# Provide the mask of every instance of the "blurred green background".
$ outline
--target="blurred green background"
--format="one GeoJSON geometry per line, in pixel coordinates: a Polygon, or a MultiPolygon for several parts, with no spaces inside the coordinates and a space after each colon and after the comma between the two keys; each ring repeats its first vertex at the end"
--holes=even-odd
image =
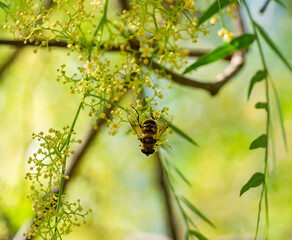
{"type": "MultiPolygon", "coordinates": [[[[194,220],[202,232],[211,239],[251,239],[255,231],[260,188],[254,189],[239,197],[240,190],[254,172],[263,171],[264,161],[264,150],[249,151],[249,145],[254,139],[265,131],[265,112],[254,108],[255,103],[264,99],[264,83],[257,84],[248,102],[247,91],[250,79],[261,66],[257,48],[255,43],[246,55],[245,64],[239,74],[214,97],[200,90],[187,88],[174,84],[172,89],[164,91],[164,99],[160,101],[160,106],[168,106],[174,117],[174,124],[186,132],[199,143],[199,148],[195,147],[176,134],[169,135],[169,143],[172,147],[171,154],[173,162],[193,184],[190,188],[182,181],[177,179],[175,186],[178,193],[182,193],[210,219],[216,224],[215,230],[194,216],[194,220]]],[[[64,62],[73,73],[77,65],[77,55],[66,56],[67,50],[54,48],[50,51],[43,49],[34,55],[32,47],[25,47],[14,62],[0,77],[0,239],[7,239],[7,235],[16,233],[25,221],[29,222],[33,214],[30,201],[26,197],[29,192],[29,183],[23,179],[27,170],[26,161],[28,157],[38,146],[31,138],[31,132],[47,131],[51,127],[58,129],[71,124],[79,102],[79,96],[70,94],[69,87],[56,81],[57,70],[64,62]]],[[[83,160],[76,176],[70,180],[67,190],[67,197],[74,200],[80,198],[84,208],[93,208],[93,213],[89,215],[87,224],[75,229],[66,239],[123,239],[136,232],[150,232],[167,235],[168,227],[165,221],[166,209],[159,183],[156,159],[142,155],[136,137],[125,133],[130,124],[124,124],[117,136],[109,136],[107,128],[102,128],[83,160]]],[[[273,105],[272,119],[275,139],[275,160],[270,158],[269,200],[270,218],[270,233],[273,240],[292,240],[292,163],[291,159],[292,139],[292,90],[291,73],[265,44],[264,51],[270,72],[279,92],[288,142],[288,152],[286,152],[281,135],[280,123],[275,106],[275,96],[271,93],[273,105]]],[[[292,5],[290,1],[285,0],[286,10],[272,2],[263,16],[257,12],[265,1],[248,1],[254,17],[266,30],[291,64],[292,48],[291,39],[292,5]]],[[[193,76],[202,79],[213,79],[228,63],[218,62],[201,68],[193,76]]],[[[86,110],[81,113],[76,126],[77,135],[83,140],[93,123],[86,110]]],[[[221,27],[218,23],[207,37],[201,38],[195,47],[210,48],[222,43],[215,33],[221,27]]],[[[16,49],[0,44],[0,67],[16,49]]],[[[179,212],[174,202],[179,232],[183,236],[184,226],[179,212]]],[[[243,13],[247,32],[251,29],[245,13],[243,13]]],[[[0,38],[12,37],[1,29],[0,38]]],[[[119,56],[111,53],[111,58],[118,63],[119,56]]],[[[264,225],[260,226],[260,239],[263,239],[264,225]]],[[[111,9],[117,9],[116,2],[110,1],[111,9]]],[[[4,13],[0,10],[0,21],[4,22],[4,13]]],[[[132,95],[123,101],[125,105],[132,95]]]]}

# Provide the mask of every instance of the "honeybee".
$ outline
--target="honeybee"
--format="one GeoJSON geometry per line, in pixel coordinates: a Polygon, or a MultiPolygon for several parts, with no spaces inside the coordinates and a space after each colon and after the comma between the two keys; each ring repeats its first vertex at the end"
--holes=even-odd
{"type": "Polygon", "coordinates": [[[150,109],[150,118],[141,121],[140,116],[137,110],[133,107],[137,115],[137,116],[132,115],[128,115],[128,119],[133,129],[137,135],[138,139],[141,143],[141,151],[147,156],[154,153],[155,152],[155,148],[160,137],[170,125],[173,119],[173,116],[169,115],[155,119],[150,109]]]}

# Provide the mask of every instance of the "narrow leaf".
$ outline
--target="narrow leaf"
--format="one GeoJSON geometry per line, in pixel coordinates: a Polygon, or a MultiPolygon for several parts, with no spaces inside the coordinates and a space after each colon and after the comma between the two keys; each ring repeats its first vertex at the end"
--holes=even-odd
{"type": "Polygon", "coordinates": [[[263,134],[260,136],[252,142],[249,148],[250,150],[260,148],[266,148],[267,144],[267,135],[265,134],[263,134]]]}
{"type": "Polygon", "coordinates": [[[273,0],[283,7],[286,8],[285,4],[280,0],[273,0]]]}
{"type": "Polygon", "coordinates": [[[235,2],[237,2],[237,0],[216,0],[215,1],[203,14],[200,18],[197,26],[199,26],[214,15],[214,14],[218,13],[220,9],[221,8],[222,9],[228,5],[229,4],[235,2]],[[220,1],[220,8],[218,2],[220,1]]]}
{"type": "Polygon", "coordinates": [[[185,240],[189,240],[189,234],[188,230],[187,230],[184,237],[185,240]]]}
{"type": "Polygon", "coordinates": [[[218,47],[212,51],[202,56],[194,63],[188,67],[187,67],[183,73],[184,74],[185,74],[199,67],[216,61],[226,57],[235,51],[248,48],[253,42],[255,40],[255,36],[251,34],[244,34],[234,39],[228,43],[225,43],[218,47]]]}
{"type": "Polygon", "coordinates": [[[249,180],[242,188],[240,192],[240,196],[242,196],[242,194],[243,194],[251,188],[253,188],[257,187],[263,183],[264,183],[264,174],[259,172],[258,172],[254,174],[249,180]]]}
{"type": "Polygon", "coordinates": [[[190,234],[196,237],[200,240],[208,240],[204,235],[197,231],[193,230],[189,230],[189,234],[190,234]]]}
{"type": "Polygon", "coordinates": [[[187,214],[186,217],[189,223],[193,225],[193,227],[198,228],[197,226],[193,221],[187,214]]]}
{"type": "Polygon", "coordinates": [[[190,182],[189,181],[179,169],[175,166],[174,167],[174,168],[176,172],[181,178],[184,182],[190,186],[192,186],[190,182]]]}
{"type": "Polygon", "coordinates": [[[191,186],[191,183],[189,181],[179,169],[172,163],[174,161],[171,161],[171,157],[168,152],[167,149],[166,149],[162,147],[158,148],[160,149],[160,153],[164,154],[163,155],[163,159],[165,159],[168,166],[175,170],[175,171],[181,178],[184,182],[190,186],[191,186]]]}
{"type": "Polygon", "coordinates": [[[258,70],[260,71],[257,71],[255,75],[252,78],[250,82],[250,85],[249,86],[247,99],[249,99],[251,93],[254,85],[255,85],[255,83],[262,81],[266,76],[266,72],[262,70],[258,70]]]}
{"type": "Polygon", "coordinates": [[[266,109],[264,110],[268,111],[268,106],[266,102],[259,102],[255,104],[255,108],[258,109],[266,109]]]}
{"type": "Polygon", "coordinates": [[[8,6],[2,2],[0,2],[0,8],[1,8],[5,11],[9,11],[10,10],[8,6]]]}
{"type": "Polygon", "coordinates": [[[178,196],[183,203],[191,210],[202,219],[210,225],[215,228],[215,225],[205,216],[190,202],[184,197],[182,196],[178,196]]]}
{"type": "Polygon", "coordinates": [[[278,113],[280,120],[281,127],[283,139],[285,146],[287,152],[288,147],[287,143],[286,132],[283,120],[283,116],[280,103],[280,99],[275,85],[273,81],[271,79],[271,82],[272,88],[276,98],[276,102],[278,113]]]}
{"type": "Polygon", "coordinates": [[[180,129],[173,124],[171,124],[170,127],[171,129],[182,137],[184,138],[191,143],[196,146],[198,146],[198,145],[193,139],[180,129]]]}
{"type": "Polygon", "coordinates": [[[292,67],[291,66],[287,60],[282,54],[274,43],[262,27],[255,22],[254,23],[255,25],[259,31],[259,32],[263,38],[266,42],[274,51],[283,62],[290,70],[291,71],[292,71],[292,67]]]}

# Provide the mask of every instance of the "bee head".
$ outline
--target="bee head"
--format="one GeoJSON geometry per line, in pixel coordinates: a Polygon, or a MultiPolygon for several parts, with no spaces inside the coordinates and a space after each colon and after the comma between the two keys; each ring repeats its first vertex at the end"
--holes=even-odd
{"type": "Polygon", "coordinates": [[[147,156],[154,153],[156,151],[153,149],[141,149],[142,153],[143,153],[147,156]]]}

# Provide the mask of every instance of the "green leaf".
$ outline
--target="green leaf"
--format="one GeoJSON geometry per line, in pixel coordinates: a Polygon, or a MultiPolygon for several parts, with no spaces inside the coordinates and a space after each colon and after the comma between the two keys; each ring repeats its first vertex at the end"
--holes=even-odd
{"type": "Polygon", "coordinates": [[[240,192],[240,196],[241,196],[247,191],[251,188],[253,188],[257,187],[263,183],[265,178],[263,173],[258,172],[254,174],[249,180],[242,188],[240,192]]]}
{"type": "Polygon", "coordinates": [[[173,166],[176,172],[181,178],[184,182],[190,186],[192,186],[190,182],[189,181],[179,169],[175,166],[173,166]]]}
{"type": "Polygon", "coordinates": [[[215,225],[205,216],[190,202],[185,198],[182,196],[178,196],[181,201],[191,210],[202,219],[210,225],[215,228],[215,225]]]}
{"type": "Polygon", "coordinates": [[[189,234],[188,229],[185,234],[184,240],[185,238],[185,240],[189,240],[189,234]]]}
{"type": "Polygon", "coordinates": [[[194,236],[198,238],[200,240],[208,240],[204,235],[197,231],[193,230],[189,230],[189,234],[194,236]]]}
{"type": "Polygon", "coordinates": [[[264,110],[268,111],[268,106],[266,102],[259,102],[255,104],[255,108],[258,109],[266,109],[264,110]]]}
{"type": "Polygon", "coordinates": [[[171,161],[171,157],[168,152],[167,149],[166,149],[162,147],[159,148],[160,151],[163,155],[163,159],[165,159],[168,166],[169,166],[173,169],[174,169],[176,173],[180,176],[183,181],[190,186],[192,186],[192,184],[190,182],[180,170],[172,163],[174,161],[171,161]]]}
{"type": "Polygon", "coordinates": [[[1,8],[5,11],[9,11],[10,10],[8,6],[2,2],[0,2],[0,8],[1,8]]]}
{"type": "Polygon", "coordinates": [[[286,8],[285,4],[280,0],[273,0],[283,7],[286,8]]]}
{"type": "Polygon", "coordinates": [[[259,31],[259,32],[263,38],[266,42],[274,51],[283,62],[290,70],[291,71],[292,71],[292,67],[291,66],[287,60],[282,54],[274,43],[262,27],[255,22],[254,23],[255,25],[259,31]]]}
{"type": "Polygon", "coordinates": [[[184,74],[185,74],[199,67],[216,61],[222,59],[226,57],[232,53],[238,50],[246,49],[247,48],[252,44],[255,39],[255,36],[251,34],[244,34],[234,39],[228,43],[225,43],[218,47],[212,51],[202,56],[194,63],[188,67],[187,67],[183,73],[184,74]]]}
{"type": "Polygon", "coordinates": [[[237,2],[237,0],[215,0],[215,1],[203,14],[200,18],[198,22],[197,26],[199,26],[214,15],[215,14],[219,12],[219,10],[224,8],[225,7],[229,4],[232,3],[237,2]],[[220,1],[220,9],[218,2],[220,1]]]}
{"type": "Polygon", "coordinates": [[[252,78],[250,82],[250,85],[249,86],[247,99],[249,99],[251,93],[254,85],[255,85],[255,83],[262,81],[266,76],[266,72],[262,70],[258,70],[260,71],[257,71],[255,75],[252,78]]]}
{"type": "Polygon", "coordinates": [[[285,146],[287,152],[288,147],[287,143],[286,132],[283,120],[283,116],[280,103],[280,99],[275,85],[273,81],[271,79],[271,83],[274,94],[276,98],[276,102],[278,113],[280,120],[281,127],[283,139],[285,146]]]}
{"type": "Polygon", "coordinates": [[[266,148],[267,144],[267,135],[265,134],[263,134],[260,136],[252,142],[249,148],[250,150],[260,148],[266,148]]]}
{"type": "Polygon", "coordinates": [[[184,138],[191,143],[196,146],[198,146],[198,145],[193,139],[180,129],[173,124],[171,124],[170,127],[171,129],[182,137],[184,138]]]}

